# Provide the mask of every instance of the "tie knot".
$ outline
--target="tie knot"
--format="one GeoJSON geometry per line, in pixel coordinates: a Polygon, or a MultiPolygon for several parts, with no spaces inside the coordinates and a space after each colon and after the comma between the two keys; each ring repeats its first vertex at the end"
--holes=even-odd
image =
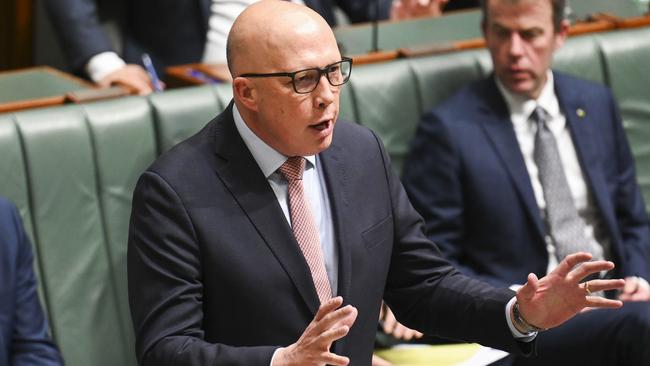
{"type": "Polygon", "coordinates": [[[278,170],[285,176],[285,178],[289,181],[301,180],[305,166],[305,158],[298,156],[294,156],[286,160],[278,170]]]}
{"type": "Polygon", "coordinates": [[[537,106],[532,113],[531,112],[530,119],[539,127],[544,126],[547,119],[547,112],[542,107],[538,106],[537,106]]]}

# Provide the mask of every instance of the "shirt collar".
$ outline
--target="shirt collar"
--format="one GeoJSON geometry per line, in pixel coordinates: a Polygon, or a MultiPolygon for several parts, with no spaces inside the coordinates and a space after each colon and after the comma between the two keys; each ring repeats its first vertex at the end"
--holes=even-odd
{"type": "Polygon", "coordinates": [[[525,97],[511,92],[503,85],[499,79],[495,77],[497,86],[504,98],[511,114],[518,114],[526,116],[530,116],[535,108],[538,106],[542,107],[550,116],[556,116],[560,114],[559,104],[554,91],[554,79],[552,71],[548,70],[547,73],[547,80],[539,96],[536,100],[525,97]]]}
{"type": "MultiPolygon", "coordinates": [[[[267,179],[278,170],[281,165],[289,158],[267,144],[261,139],[251,130],[243,119],[235,103],[233,103],[232,112],[236,127],[245,144],[253,156],[258,165],[267,179]]],[[[305,169],[309,169],[314,167],[316,162],[316,155],[304,156],[307,162],[305,169]]]]}

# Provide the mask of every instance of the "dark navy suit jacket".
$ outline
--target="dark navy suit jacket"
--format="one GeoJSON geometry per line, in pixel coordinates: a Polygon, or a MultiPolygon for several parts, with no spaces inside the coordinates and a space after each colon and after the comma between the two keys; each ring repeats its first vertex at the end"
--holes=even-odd
{"type": "Polygon", "coordinates": [[[33,269],[33,259],[31,245],[23,228],[20,217],[15,207],[4,199],[0,197],[0,365],[26,366],[31,365],[53,366],[62,364],[57,348],[51,341],[48,332],[48,326],[38,296],[36,278],[33,269]]]}
{"type": "MultiPolygon", "coordinates": [[[[166,66],[200,62],[206,40],[211,0],[132,0],[123,2],[123,58],[129,63],[141,64],[141,56],[143,52],[149,53],[156,67],[161,73],[166,66]]],[[[65,53],[69,63],[75,71],[81,71],[91,57],[102,52],[114,50],[109,39],[99,23],[98,0],[45,0],[44,3],[61,41],[65,53]]],[[[341,8],[348,16],[353,23],[374,20],[374,0],[304,0],[305,4],[319,13],[332,25],[336,22],[333,11],[335,5],[341,8]]],[[[389,13],[391,1],[379,0],[380,4],[379,19],[386,19],[389,13]]]]}
{"type": "MultiPolygon", "coordinates": [[[[404,168],[403,182],[414,205],[426,221],[428,237],[438,245],[445,256],[464,273],[501,286],[525,282],[527,274],[532,271],[541,276],[546,274],[548,260],[542,219],[505,102],[492,77],[471,84],[425,116],[412,143],[412,150],[404,168]]],[[[603,230],[610,239],[616,277],[636,275],[649,279],[649,255],[650,238],[648,218],[636,179],[634,163],[615,101],[606,87],[554,72],[555,91],[569,128],[586,181],[604,224],[597,229],[603,230]]]]}
{"type": "MultiPolygon", "coordinates": [[[[128,258],[129,297],[136,336],[136,353],[141,365],[196,365],[215,364],[268,366],[274,349],[294,343],[316,314],[319,302],[308,267],[269,184],[238,133],[232,117],[232,107],[228,108],[200,132],[161,156],[140,178],[134,193],[129,235],[128,258]]],[[[334,352],[351,357],[351,365],[369,365],[381,302],[383,297],[404,323],[428,333],[483,343],[515,352],[530,351],[531,343],[520,349],[506,323],[504,307],[514,293],[508,289],[498,290],[457,273],[424,235],[422,221],[410,204],[378,138],[368,130],[340,120],[336,125],[332,145],[319,155],[329,195],[339,257],[338,294],[358,309],[358,318],[347,336],[334,345],[334,352]]]]}

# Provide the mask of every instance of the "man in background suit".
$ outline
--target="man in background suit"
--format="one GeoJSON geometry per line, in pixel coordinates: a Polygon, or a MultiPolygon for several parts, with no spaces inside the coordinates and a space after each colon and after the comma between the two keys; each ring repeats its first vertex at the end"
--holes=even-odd
{"type": "Polygon", "coordinates": [[[650,365],[650,288],[647,282],[650,275],[650,233],[643,200],[636,180],[634,164],[615,101],[606,87],[550,71],[551,56],[565,41],[568,25],[563,19],[564,1],[490,0],[483,4],[483,30],[494,66],[494,74],[487,79],[472,83],[425,116],[416,134],[404,171],[403,181],[411,200],[426,222],[428,236],[463,273],[499,286],[522,284],[530,271],[542,277],[556,266],[567,246],[580,244],[595,257],[614,261],[617,267],[612,275],[626,278],[626,286],[620,294],[610,294],[625,302],[623,309],[615,312],[600,310],[587,312],[538,337],[538,358],[516,360],[518,364],[650,365]],[[567,241],[567,231],[568,227],[576,235],[567,241]],[[552,158],[547,154],[554,145],[556,149],[552,158]],[[538,121],[536,109],[544,119],[538,121]]]}
{"type": "Polygon", "coordinates": [[[234,102],[197,134],[168,151],[142,174],[134,192],[127,256],[130,306],[136,337],[137,360],[143,365],[326,365],[369,365],[382,297],[401,321],[424,332],[477,342],[519,353],[533,351],[535,330],[557,326],[587,306],[619,307],[621,302],[586,295],[591,291],[622,287],[623,280],[592,280],[589,286],[578,282],[586,275],[614,267],[607,261],[584,262],[592,257],[585,253],[572,255],[562,261],[557,270],[539,280],[533,274],[517,293],[508,289],[497,289],[457,273],[424,236],[422,221],[411,206],[377,136],[361,126],[337,120],[340,88],[350,76],[351,60],[341,57],[333,33],[324,19],[310,9],[287,2],[272,1],[253,4],[237,18],[228,40],[228,60],[233,79],[234,102]]]}
{"type": "Polygon", "coordinates": [[[25,366],[35,365],[54,366],[62,365],[62,361],[57,348],[52,342],[48,333],[48,325],[39,300],[37,289],[37,281],[33,269],[33,260],[31,244],[25,232],[19,214],[12,204],[0,196],[0,365],[25,366]]]}
{"type": "MultiPolygon", "coordinates": [[[[141,65],[141,55],[148,52],[159,74],[168,66],[200,62],[219,63],[226,61],[218,56],[225,52],[223,43],[234,18],[247,6],[257,0],[139,0],[127,1],[117,7],[124,12],[121,26],[123,46],[120,58],[99,21],[98,0],[44,0],[45,7],[59,37],[69,65],[76,72],[85,74],[101,86],[108,86],[115,83],[127,86],[144,95],[152,91],[149,77],[141,65]]],[[[331,25],[335,24],[334,7],[339,6],[352,22],[365,22],[375,19],[388,19],[392,0],[378,0],[379,14],[375,15],[375,0],[292,0],[296,2],[303,3],[321,14],[331,25]]],[[[399,11],[400,17],[406,17],[426,15],[438,10],[440,0],[430,0],[428,5],[424,6],[414,0],[400,0],[399,4],[406,3],[399,11]]]]}

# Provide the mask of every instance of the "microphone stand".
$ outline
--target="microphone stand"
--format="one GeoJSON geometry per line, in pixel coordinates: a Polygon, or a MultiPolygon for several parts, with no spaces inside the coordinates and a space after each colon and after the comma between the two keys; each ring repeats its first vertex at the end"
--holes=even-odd
{"type": "Polygon", "coordinates": [[[378,27],[380,12],[380,1],[382,0],[375,0],[374,3],[374,17],[372,21],[372,32],[371,41],[372,45],[371,52],[377,52],[379,51],[378,42],[378,27]]]}

